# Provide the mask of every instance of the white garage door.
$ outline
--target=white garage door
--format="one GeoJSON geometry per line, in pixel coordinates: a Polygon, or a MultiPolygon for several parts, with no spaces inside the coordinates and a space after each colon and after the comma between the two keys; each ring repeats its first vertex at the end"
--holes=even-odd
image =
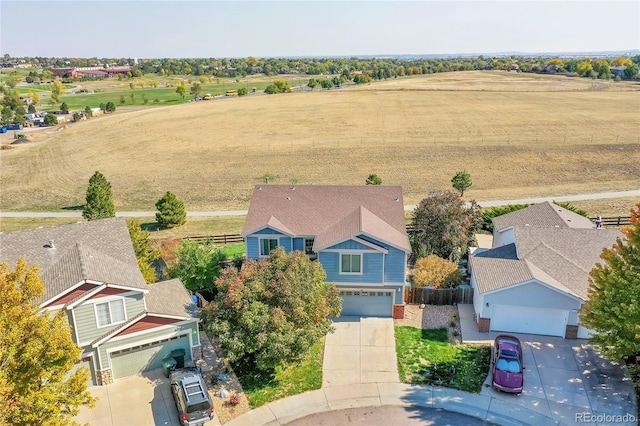
{"type": "Polygon", "coordinates": [[[392,317],[392,312],[393,292],[389,291],[341,291],[340,294],[343,300],[343,304],[341,316],[358,316],[381,317],[392,317]]]}
{"type": "Polygon", "coordinates": [[[113,375],[114,379],[122,378],[153,369],[162,367],[162,359],[170,355],[172,350],[181,349],[185,349],[185,360],[191,359],[188,336],[168,339],[111,353],[111,359],[113,375]]]}
{"type": "Polygon", "coordinates": [[[522,307],[503,305],[493,305],[490,325],[491,331],[499,331],[519,333],[546,335],[564,337],[565,333],[568,316],[568,311],[564,310],[546,309],[522,307]]]}

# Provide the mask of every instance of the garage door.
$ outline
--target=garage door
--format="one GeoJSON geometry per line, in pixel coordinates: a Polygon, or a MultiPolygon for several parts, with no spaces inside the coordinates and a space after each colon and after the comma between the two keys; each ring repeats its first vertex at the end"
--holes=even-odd
{"type": "Polygon", "coordinates": [[[188,336],[180,336],[130,348],[111,353],[111,360],[113,375],[114,379],[122,378],[153,369],[162,367],[162,359],[170,355],[171,351],[177,349],[184,349],[186,353],[185,359],[191,359],[188,336]]]}
{"type": "Polygon", "coordinates": [[[340,293],[343,300],[343,304],[341,316],[360,316],[383,317],[392,317],[392,312],[393,292],[387,291],[341,291],[340,293]]]}
{"type": "Polygon", "coordinates": [[[498,331],[533,334],[556,336],[564,337],[565,333],[568,316],[568,311],[562,310],[532,308],[503,305],[494,305],[493,307],[490,325],[491,331],[498,331]]]}

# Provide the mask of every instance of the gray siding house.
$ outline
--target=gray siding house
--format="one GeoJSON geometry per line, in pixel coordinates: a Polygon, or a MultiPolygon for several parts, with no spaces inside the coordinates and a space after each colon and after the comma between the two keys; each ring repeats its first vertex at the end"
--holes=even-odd
{"type": "Polygon", "coordinates": [[[474,310],[480,332],[499,331],[519,333],[548,335],[569,338],[588,338],[592,332],[580,325],[578,313],[588,298],[588,279],[590,271],[600,259],[603,248],[610,248],[623,234],[617,230],[597,229],[589,219],[549,202],[545,202],[494,218],[493,248],[485,251],[477,250],[470,258],[471,285],[474,290],[474,310]]]}
{"type": "Polygon", "coordinates": [[[80,366],[86,366],[91,372],[90,385],[105,385],[123,377],[160,367],[162,359],[176,349],[185,349],[187,360],[192,358],[193,348],[200,345],[196,307],[187,291],[179,280],[170,280],[147,285],[139,270],[125,219],[114,218],[4,234],[0,234],[0,261],[14,264],[20,258],[38,266],[46,289],[46,295],[39,301],[41,311],[57,312],[63,310],[68,318],[73,339],[82,350],[80,366]]]}
{"type": "Polygon", "coordinates": [[[404,206],[401,186],[257,185],[254,189],[242,236],[245,240],[247,257],[254,260],[268,257],[270,251],[279,246],[287,252],[294,250],[304,251],[309,257],[321,263],[327,274],[326,281],[336,283],[343,300],[342,315],[392,317],[404,317],[404,288],[407,256],[411,251],[404,221],[404,206]]]}

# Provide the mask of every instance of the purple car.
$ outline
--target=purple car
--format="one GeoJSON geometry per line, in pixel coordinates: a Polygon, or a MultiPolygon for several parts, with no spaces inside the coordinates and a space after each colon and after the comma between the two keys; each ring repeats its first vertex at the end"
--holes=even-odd
{"type": "Polygon", "coordinates": [[[492,361],[492,385],[497,390],[510,393],[520,394],[523,390],[523,372],[522,347],[518,338],[510,335],[500,335],[495,338],[492,361]]]}

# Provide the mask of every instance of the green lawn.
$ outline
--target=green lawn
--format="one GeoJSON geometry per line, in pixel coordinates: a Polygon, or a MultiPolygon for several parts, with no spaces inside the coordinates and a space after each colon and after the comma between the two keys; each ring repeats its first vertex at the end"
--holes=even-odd
{"type": "Polygon", "coordinates": [[[237,244],[230,244],[225,246],[219,247],[221,248],[217,249],[226,254],[228,259],[233,259],[237,257],[244,257],[245,253],[245,246],[242,242],[237,244]]]}
{"type": "Polygon", "coordinates": [[[489,371],[491,351],[489,346],[481,347],[466,345],[452,345],[448,341],[446,328],[434,329],[420,329],[412,327],[403,326],[395,328],[395,334],[398,362],[399,375],[402,382],[435,385],[449,387],[469,392],[479,393],[489,371]],[[449,369],[451,365],[455,365],[456,371],[453,384],[449,384],[449,369]]]}
{"type": "Polygon", "coordinates": [[[250,402],[252,409],[261,406],[269,402],[293,395],[299,394],[311,390],[320,389],[322,384],[322,370],[324,343],[324,338],[309,349],[308,353],[300,365],[288,365],[277,368],[273,377],[271,378],[260,375],[240,375],[239,379],[246,394],[250,402]]]}

